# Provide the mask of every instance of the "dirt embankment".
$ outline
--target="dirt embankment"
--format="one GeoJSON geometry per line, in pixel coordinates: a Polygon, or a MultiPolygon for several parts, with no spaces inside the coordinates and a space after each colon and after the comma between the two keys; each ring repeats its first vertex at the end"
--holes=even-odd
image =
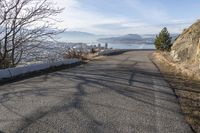
{"type": "Polygon", "coordinates": [[[152,59],[154,63],[158,66],[160,70],[163,74],[166,79],[172,87],[174,90],[179,100],[181,107],[182,110],[185,115],[185,117],[186,121],[190,124],[192,128],[196,133],[200,133],[200,81],[200,73],[198,68],[197,70],[197,66],[193,66],[187,67],[187,65],[183,63],[178,63],[173,61],[168,53],[155,52],[152,56],[152,59]]]}

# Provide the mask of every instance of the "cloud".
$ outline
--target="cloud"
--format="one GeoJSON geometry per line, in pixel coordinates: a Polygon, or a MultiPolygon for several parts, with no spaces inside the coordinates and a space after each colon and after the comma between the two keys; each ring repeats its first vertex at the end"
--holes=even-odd
{"type": "Polygon", "coordinates": [[[58,24],[58,26],[63,28],[67,28],[70,30],[79,30],[83,31],[84,30],[93,31],[97,31],[98,29],[99,28],[95,29],[95,25],[99,25],[116,23],[124,21],[127,21],[126,18],[120,17],[113,17],[107,16],[98,12],[94,12],[86,9],[84,9],[81,7],[79,2],[75,0],[70,0],[64,1],[58,0],[57,4],[61,6],[62,7],[64,7],[60,5],[65,5],[65,9],[63,13],[56,17],[58,18],[62,18],[63,22],[58,24]]]}
{"type": "Polygon", "coordinates": [[[113,30],[126,29],[130,27],[126,26],[121,25],[123,24],[118,23],[109,23],[105,24],[98,24],[93,26],[100,29],[113,30]]]}
{"type": "Polygon", "coordinates": [[[169,16],[164,6],[158,1],[152,1],[136,0],[125,0],[125,1],[127,4],[128,5],[134,9],[135,11],[136,12],[141,15],[144,19],[144,20],[153,21],[162,22],[169,18],[169,16]]]}
{"type": "Polygon", "coordinates": [[[63,13],[58,16],[57,15],[57,19],[64,21],[60,23],[57,26],[61,28],[66,28],[69,30],[73,30],[89,32],[97,34],[120,34],[137,33],[141,34],[152,33],[157,33],[165,26],[169,28],[170,32],[175,32],[173,33],[181,32],[183,28],[187,26],[193,22],[191,21],[187,21],[179,19],[170,19],[162,4],[157,1],[152,2],[150,5],[147,2],[145,5],[143,0],[124,0],[126,4],[126,6],[129,6],[138,13],[141,17],[137,18],[134,19],[134,16],[115,16],[117,15],[110,16],[110,14],[106,14],[105,12],[99,12],[86,8],[82,7],[82,3],[80,3],[80,0],[79,1],[75,0],[56,0],[57,4],[61,7],[65,7],[65,9],[63,13]]]}
{"type": "Polygon", "coordinates": [[[122,29],[126,29],[130,28],[143,26],[146,25],[145,23],[138,21],[124,20],[124,21],[112,23],[107,23],[94,25],[94,27],[104,29],[117,30],[122,29]]]}

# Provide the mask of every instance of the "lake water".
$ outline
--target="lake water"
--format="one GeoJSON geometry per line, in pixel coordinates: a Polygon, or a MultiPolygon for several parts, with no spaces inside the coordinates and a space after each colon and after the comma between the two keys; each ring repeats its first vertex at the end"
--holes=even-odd
{"type": "MultiPolygon", "coordinates": [[[[155,49],[155,48],[154,44],[108,44],[108,48],[119,49],[155,49]]],[[[103,47],[103,44],[102,45],[103,47]]]]}

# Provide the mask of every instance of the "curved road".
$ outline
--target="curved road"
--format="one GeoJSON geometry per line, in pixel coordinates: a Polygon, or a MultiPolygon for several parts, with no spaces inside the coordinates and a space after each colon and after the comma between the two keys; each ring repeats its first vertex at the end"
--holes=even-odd
{"type": "Polygon", "coordinates": [[[48,74],[1,86],[0,87],[0,133],[48,133],[97,133],[101,132],[104,133],[191,133],[190,127],[185,122],[177,100],[172,90],[167,83],[162,77],[154,64],[150,61],[149,57],[150,51],[134,51],[132,52],[127,52],[120,55],[112,56],[104,58],[76,67],[48,74]]]}

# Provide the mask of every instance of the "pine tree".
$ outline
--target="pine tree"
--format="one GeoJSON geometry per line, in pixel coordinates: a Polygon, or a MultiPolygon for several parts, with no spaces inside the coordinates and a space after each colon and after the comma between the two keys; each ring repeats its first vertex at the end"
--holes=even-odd
{"type": "Polygon", "coordinates": [[[172,45],[171,41],[172,37],[171,39],[170,34],[168,31],[166,27],[164,27],[161,31],[158,36],[157,35],[154,43],[157,50],[166,51],[170,51],[172,45]]]}

